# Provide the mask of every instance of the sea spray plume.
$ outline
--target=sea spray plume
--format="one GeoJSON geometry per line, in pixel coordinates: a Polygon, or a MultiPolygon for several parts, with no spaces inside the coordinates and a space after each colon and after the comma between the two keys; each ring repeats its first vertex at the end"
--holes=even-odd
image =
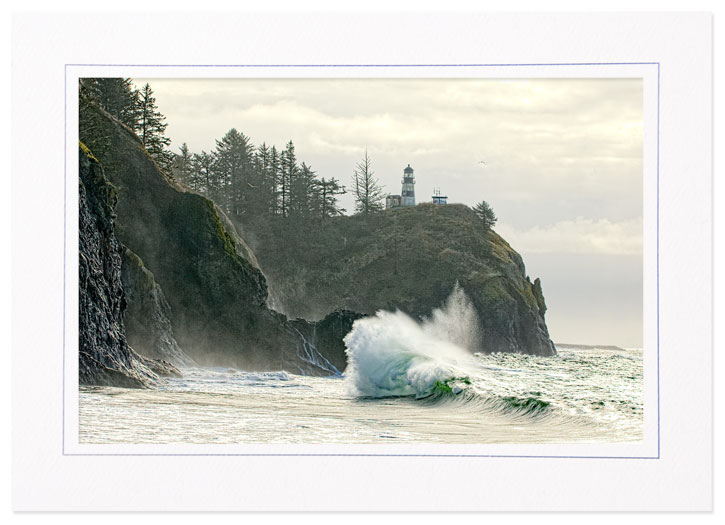
{"type": "Polygon", "coordinates": [[[478,352],[482,350],[482,336],[477,312],[471,301],[457,281],[453,289],[442,308],[435,308],[429,317],[425,318],[422,325],[424,332],[435,339],[447,341],[472,352],[478,352]]]}
{"type": "Polygon", "coordinates": [[[374,316],[358,320],[354,323],[352,331],[344,338],[349,365],[345,376],[352,394],[365,397],[408,396],[425,397],[431,394],[437,386],[446,385],[453,379],[468,377],[468,371],[474,366],[470,351],[459,344],[472,344],[466,333],[474,327],[455,327],[455,323],[465,323],[475,320],[475,310],[470,313],[473,308],[458,285],[443,308],[435,310],[430,317],[419,323],[401,311],[392,312],[380,311],[374,316]]]}

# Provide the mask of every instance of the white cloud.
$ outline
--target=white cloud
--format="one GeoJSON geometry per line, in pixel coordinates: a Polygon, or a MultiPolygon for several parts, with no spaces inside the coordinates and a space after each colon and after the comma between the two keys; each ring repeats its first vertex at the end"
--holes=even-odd
{"type": "Polygon", "coordinates": [[[642,217],[613,223],[606,219],[591,219],[579,217],[573,220],[564,220],[548,226],[538,226],[522,231],[505,224],[499,224],[495,230],[506,239],[513,248],[522,253],[560,253],[630,255],[642,253],[642,217]]]}

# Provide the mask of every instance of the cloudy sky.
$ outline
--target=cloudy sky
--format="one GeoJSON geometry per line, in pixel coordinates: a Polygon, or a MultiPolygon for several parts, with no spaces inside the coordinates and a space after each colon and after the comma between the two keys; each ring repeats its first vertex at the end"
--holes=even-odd
{"type": "MultiPolygon", "coordinates": [[[[500,219],[496,229],[523,257],[530,277],[540,277],[548,304],[547,321],[553,341],[563,343],[613,344],[638,347],[642,345],[642,157],[643,141],[642,82],[637,79],[537,79],[526,80],[420,79],[134,79],[138,86],[149,81],[168,124],[167,133],[175,150],[185,141],[193,152],[214,149],[215,141],[234,126],[254,142],[280,146],[293,139],[298,157],[321,175],[349,183],[355,165],[367,147],[375,173],[388,192],[399,193],[403,167],[409,164],[415,169],[417,201],[429,201],[434,188],[449,196],[449,201],[472,205],[483,199],[490,203],[500,219]]],[[[352,197],[343,196],[343,206],[352,210],[352,197]]]]}

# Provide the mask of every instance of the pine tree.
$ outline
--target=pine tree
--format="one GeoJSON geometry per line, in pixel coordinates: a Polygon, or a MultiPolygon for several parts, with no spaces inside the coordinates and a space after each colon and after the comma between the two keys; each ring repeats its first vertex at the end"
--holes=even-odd
{"type": "Polygon", "coordinates": [[[233,128],[217,142],[215,168],[218,173],[218,177],[221,183],[219,199],[213,199],[219,204],[223,204],[229,213],[240,216],[245,213],[251,192],[255,188],[252,175],[252,150],[248,137],[233,128]]]}
{"type": "Polygon", "coordinates": [[[338,180],[334,178],[327,180],[323,177],[317,183],[317,193],[319,200],[319,216],[323,219],[344,214],[345,210],[337,205],[338,201],[337,196],[347,193],[345,187],[339,184],[338,180]]]}
{"type": "Polygon", "coordinates": [[[281,215],[280,196],[281,167],[279,154],[275,146],[270,147],[269,159],[268,178],[271,191],[269,198],[269,210],[274,215],[281,215]]]}
{"type": "MultiPolygon", "coordinates": [[[[81,78],[79,81],[79,140],[93,151],[96,156],[103,157],[111,148],[111,140],[105,124],[105,120],[99,112],[102,108],[98,95],[98,86],[97,79],[89,78],[81,78]]],[[[109,165],[104,167],[108,169],[109,165]]]]}
{"type": "Polygon", "coordinates": [[[290,184],[289,212],[290,216],[302,219],[308,219],[313,213],[313,195],[315,188],[316,173],[306,163],[302,162],[290,184]]]}
{"type": "Polygon", "coordinates": [[[371,167],[371,159],[366,149],[362,159],[356,166],[353,177],[353,192],[355,199],[355,208],[358,213],[368,214],[383,210],[383,188],[375,177],[371,167]]]}
{"type": "Polygon", "coordinates": [[[254,156],[256,173],[259,187],[260,211],[272,214],[276,213],[277,183],[277,178],[278,160],[276,157],[276,149],[268,147],[266,143],[262,143],[257,149],[254,156]],[[275,158],[273,162],[273,154],[275,158]]]}
{"type": "Polygon", "coordinates": [[[194,154],[192,160],[192,168],[196,182],[196,189],[207,196],[211,196],[214,191],[214,175],[213,167],[215,162],[214,155],[206,152],[202,150],[201,154],[194,154]]]}
{"type": "Polygon", "coordinates": [[[136,125],[137,134],[141,140],[142,144],[151,156],[166,173],[170,173],[173,154],[167,150],[171,140],[164,135],[166,127],[165,118],[158,110],[153,92],[149,84],[147,82],[140,91],[137,98],[136,111],[137,118],[136,125]]]}
{"type": "Polygon", "coordinates": [[[135,129],[137,113],[136,111],[138,92],[134,87],[130,78],[99,78],[98,81],[101,103],[103,108],[120,121],[131,129],[135,129]]]}
{"type": "Polygon", "coordinates": [[[175,155],[175,159],[173,173],[175,178],[193,190],[197,190],[192,162],[193,156],[189,149],[187,144],[184,142],[180,148],[179,147],[180,153],[175,155]]]}
{"type": "Polygon", "coordinates": [[[299,169],[297,164],[294,145],[291,139],[287,144],[285,149],[280,156],[280,176],[279,183],[280,203],[279,207],[281,216],[288,217],[290,209],[290,189],[292,182],[295,178],[299,169]]]}
{"type": "Polygon", "coordinates": [[[134,87],[130,78],[80,78],[82,94],[95,100],[101,108],[131,129],[136,129],[137,113],[137,102],[138,92],[134,87]]]}
{"type": "Polygon", "coordinates": [[[486,201],[482,201],[474,206],[473,209],[481,220],[483,222],[484,228],[489,229],[493,228],[497,221],[498,220],[493,210],[490,206],[486,201]]]}

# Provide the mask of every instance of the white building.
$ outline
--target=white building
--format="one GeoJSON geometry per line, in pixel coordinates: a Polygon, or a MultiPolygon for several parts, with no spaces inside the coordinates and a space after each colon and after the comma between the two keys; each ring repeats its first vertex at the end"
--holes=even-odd
{"type": "Polygon", "coordinates": [[[386,209],[391,208],[400,207],[401,205],[401,196],[399,195],[392,195],[390,194],[386,196],[386,209]]]}

